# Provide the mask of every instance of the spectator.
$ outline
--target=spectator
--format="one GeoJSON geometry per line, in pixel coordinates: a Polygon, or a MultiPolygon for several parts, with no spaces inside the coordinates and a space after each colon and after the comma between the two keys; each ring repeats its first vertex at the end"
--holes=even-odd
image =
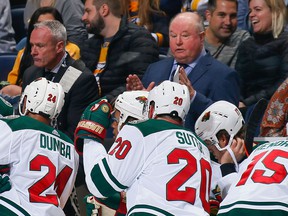
{"type": "Polygon", "coordinates": [[[205,33],[205,41],[204,46],[210,53],[214,58],[227,65],[232,68],[235,68],[236,61],[238,52],[239,46],[242,42],[250,36],[248,32],[244,30],[237,29],[237,0],[209,0],[208,4],[208,8],[206,11],[206,19],[209,23],[206,29],[205,33]]]}
{"type": "Polygon", "coordinates": [[[285,80],[288,75],[288,32],[284,31],[286,20],[286,8],[283,0],[273,1],[275,0],[249,0],[249,7],[250,11],[249,16],[253,31],[253,35],[242,43],[239,48],[239,51],[235,68],[240,77],[240,82],[241,98],[239,108],[246,107],[248,112],[258,100],[262,98],[269,100],[280,84],[285,80]]]}
{"type": "Polygon", "coordinates": [[[149,120],[138,123],[128,124],[122,128],[108,154],[101,143],[105,129],[109,126],[110,110],[110,104],[103,100],[97,104],[91,104],[86,110],[80,122],[75,136],[84,139],[84,148],[83,153],[87,185],[89,189],[95,196],[105,198],[123,190],[127,191],[127,205],[128,215],[189,215],[192,211],[194,216],[208,216],[209,209],[208,196],[207,192],[210,188],[211,171],[209,151],[197,137],[191,132],[186,130],[182,126],[189,108],[190,98],[188,90],[186,86],[168,81],[165,81],[149,92],[147,107],[149,120]],[[89,130],[85,125],[87,121],[101,128],[98,132],[89,130]],[[190,173],[191,167],[199,167],[190,173]],[[176,188],[174,181],[178,182],[176,188]],[[135,155],[142,155],[136,158],[135,155]],[[90,108],[95,105],[95,109],[90,108]]]}
{"type": "Polygon", "coordinates": [[[60,112],[64,104],[64,91],[60,84],[48,81],[44,78],[33,81],[24,91],[19,105],[21,117],[17,117],[0,120],[1,130],[0,165],[10,164],[10,177],[12,184],[12,189],[1,194],[1,201],[6,202],[6,205],[0,205],[1,214],[8,215],[45,215],[50,216],[61,215],[65,215],[62,209],[68,199],[73,187],[78,167],[78,163],[79,157],[75,150],[72,140],[67,135],[49,125],[60,112]],[[16,204],[23,208],[28,212],[20,214],[16,204]],[[17,208],[17,212],[11,213],[13,209],[17,208]],[[5,206],[12,206],[12,208],[5,209],[5,206]]]}
{"type": "Polygon", "coordinates": [[[83,13],[84,9],[83,4],[81,0],[64,0],[66,1],[60,0],[27,0],[24,12],[24,23],[28,26],[31,17],[35,10],[41,7],[45,7],[50,6],[54,7],[59,11],[63,18],[63,22],[67,30],[68,40],[76,44],[80,47],[83,43],[88,37],[88,34],[83,23],[81,21],[81,17],[83,13]]]}
{"type": "Polygon", "coordinates": [[[190,85],[189,89],[191,98],[191,103],[189,112],[185,122],[185,126],[194,132],[194,125],[197,119],[204,110],[215,101],[221,100],[225,100],[238,105],[239,100],[238,77],[236,72],[227,66],[214,59],[210,54],[205,52],[204,45],[204,38],[205,36],[204,27],[200,16],[192,12],[182,12],[175,17],[171,22],[169,27],[170,47],[173,57],[165,59],[150,65],[147,69],[142,80],[143,86],[136,85],[136,88],[133,87],[133,82],[134,76],[129,76],[127,80],[128,82],[127,89],[142,89],[143,87],[147,88],[149,84],[153,81],[156,85],[165,80],[172,80],[173,74],[178,64],[185,64],[186,69],[182,68],[183,70],[182,77],[185,77],[183,84],[190,85]]]}
{"type": "Polygon", "coordinates": [[[164,12],[159,9],[160,1],[161,0],[122,0],[121,1],[122,14],[126,16],[130,22],[132,22],[140,26],[144,26],[145,28],[149,30],[160,48],[160,52],[166,56],[168,50],[169,44],[169,38],[168,33],[169,19],[164,12]]]}
{"type": "Polygon", "coordinates": [[[0,2],[0,12],[1,16],[0,21],[0,53],[11,52],[15,52],[16,40],[15,42],[14,35],[15,33],[13,28],[12,25],[12,21],[10,4],[9,0],[3,0],[1,1],[0,2]]]}
{"type": "Polygon", "coordinates": [[[150,63],[157,61],[159,54],[157,44],[149,32],[145,28],[138,26],[133,23],[129,23],[125,17],[121,18],[121,10],[120,1],[116,0],[105,0],[101,1],[91,0],[86,0],[85,5],[85,12],[82,18],[86,25],[89,33],[93,33],[95,35],[87,41],[81,49],[81,58],[89,68],[93,71],[97,79],[100,96],[106,96],[109,101],[116,98],[121,93],[125,90],[126,77],[131,73],[135,73],[141,77],[150,63]]]}
{"type": "MultiPolygon", "coordinates": [[[[41,7],[36,10],[33,14],[30,20],[28,30],[28,34],[26,42],[26,47],[19,51],[16,58],[12,71],[8,75],[7,81],[11,84],[2,88],[1,93],[4,94],[9,101],[13,100],[14,101],[13,97],[21,95],[22,85],[22,81],[23,75],[25,70],[33,64],[33,60],[31,54],[30,36],[32,31],[34,28],[34,24],[46,20],[57,20],[63,24],[62,16],[55,8],[51,7],[41,7]],[[13,98],[9,98],[9,96],[12,97],[13,98]]],[[[67,41],[65,48],[72,58],[76,59],[80,59],[80,51],[79,47],[75,44],[67,41]]]]}
{"type": "Polygon", "coordinates": [[[264,114],[260,128],[260,136],[263,137],[287,137],[287,133],[288,111],[288,78],[286,78],[286,79],[278,88],[271,98],[269,103],[264,114]]]}

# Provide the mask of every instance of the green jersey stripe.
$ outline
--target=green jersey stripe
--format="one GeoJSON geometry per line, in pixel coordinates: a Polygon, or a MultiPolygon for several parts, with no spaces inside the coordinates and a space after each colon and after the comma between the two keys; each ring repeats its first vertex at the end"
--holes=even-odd
{"type": "Polygon", "coordinates": [[[109,166],[108,165],[106,158],[105,157],[102,161],[106,171],[109,177],[114,183],[116,185],[123,190],[129,188],[125,186],[120,183],[113,175],[111,171],[109,166]]]}
{"type": "MultiPolygon", "coordinates": [[[[93,168],[90,175],[91,175],[91,178],[94,184],[102,195],[108,197],[112,196],[113,195],[118,192],[109,184],[109,183],[106,179],[101,170],[100,165],[101,164],[96,164],[93,168]],[[96,180],[97,178],[97,182],[96,180]]],[[[109,168],[106,160],[105,157],[102,161],[104,167],[109,177],[119,188],[123,189],[123,190],[127,188],[119,183],[112,174],[110,169],[109,168]]]]}
{"type": "Polygon", "coordinates": [[[0,209],[1,215],[10,216],[19,216],[17,214],[13,212],[9,209],[1,204],[0,205],[0,209]]]}
{"type": "Polygon", "coordinates": [[[252,209],[238,208],[234,208],[236,209],[232,209],[228,212],[224,213],[218,213],[217,216],[241,216],[245,215],[254,216],[287,216],[288,212],[287,211],[272,209],[274,210],[268,210],[252,209]]]}
{"type": "Polygon", "coordinates": [[[129,210],[128,215],[133,216],[138,216],[142,215],[140,216],[148,215],[146,216],[150,215],[154,215],[156,214],[151,214],[146,211],[145,213],[145,209],[149,209],[157,212],[163,214],[161,215],[169,216],[173,216],[173,214],[171,214],[168,212],[164,210],[153,206],[147,205],[136,205],[134,206],[129,210]],[[143,211],[139,212],[134,212],[131,214],[129,214],[130,212],[134,210],[135,209],[143,209],[143,211]]]}
{"type": "MultiPolygon", "coordinates": [[[[30,216],[30,214],[27,213],[23,208],[10,200],[4,197],[0,197],[0,200],[1,200],[12,206],[13,207],[18,210],[19,212],[21,212],[23,215],[25,215],[25,216],[30,216]]],[[[1,213],[2,213],[2,211],[6,211],[4,209],[7,209],[5,206],[2,205],[1,206],[0,208],[1,208],[1,213]],[[2,209],[3,207],[4,209],[2,209]]],[[[14,214],[17,215],[18,214],[12,213],[12,211],[9,210],[9,212],[11,212],[11,213],[7,214],[7,215],[10,215],[13,216],[14,214]]],[[[4,214],[5,215],[5,214],[4,214]]]]}
{"type": "Polygon", "coordinates": [[[259,202],[239,201],[228,205],[222,206],[221,205],[221,209],[226,209],[231,207],[235,205],[243,204],[244,205],[261,206],[282,206],[286,208],[288,208],[288,204],[283,203],[279,202],[259,202]]]}

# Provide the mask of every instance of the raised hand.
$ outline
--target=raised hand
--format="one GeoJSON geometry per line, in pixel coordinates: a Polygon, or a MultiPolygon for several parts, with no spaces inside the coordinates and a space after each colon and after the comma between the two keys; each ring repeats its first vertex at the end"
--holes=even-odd
{"type": "Polygon", "coordinates": [[[83,153],[83,139],[92,139],[100,142],[104,142],[103,141],[106,136],[106,133],[107,129],[110,125],[110,121],[112,108],[110,104],[108,103],[107,99],[100,99],[96,101],[91,103],[84,111],[79,122],[75,131],[75,141],[74,141],[76,149],[79,153],[83,153]]]}

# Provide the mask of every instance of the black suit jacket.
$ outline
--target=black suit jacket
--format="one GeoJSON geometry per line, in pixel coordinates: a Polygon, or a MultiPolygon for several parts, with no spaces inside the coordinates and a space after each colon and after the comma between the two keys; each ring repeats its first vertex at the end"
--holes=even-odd
{"type": "MultiPolygon", "coordinates": [[[[60,68],[54,78],[53,81],[57,83],[60,81],[69,66],[71,66],[83,72],[76,80],[70,89],[65,95],[65,102],[61,112],[57,119],[58,130],[59,129],[65,133],[73,140],[74,136],[74,132],[76,127],[85,108],[92,102],[99,98],[98,93],[98,89],[96,81],[94,76],[92,72],[85,66],[83,62],[78,60],[76,61],[67,54],[66,61],[66,65],[62,64],[60,68]]],[[[45,72],[44,68],[40,68],[33,65],[25,70],[23,78],[22,91],[24,91],[25,87],[37,78],[44,77],[45,72]]]]}

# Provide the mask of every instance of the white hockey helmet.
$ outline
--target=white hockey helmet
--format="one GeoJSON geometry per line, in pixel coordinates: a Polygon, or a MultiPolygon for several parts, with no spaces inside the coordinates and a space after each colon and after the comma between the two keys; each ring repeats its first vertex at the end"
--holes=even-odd
{"type": "Polygon", "coordinates": [[[155,103],[154,106],[154,111],[152,117],[154,119],[156,115],[165,114],[180,118],[184,121],[190,107],[190,95],[187,86],[179,84],[180,83],[172,82],[167,80],[152,89],[149,93],[148,100],[148,108],[152,101],[153,102],[155,103]]]}
{"type": "Polygon", "coordinates": [[[244,124],[244,120],[240,111],[235,105],[226,101],[217,101],[207,108],[200,116],[197,120],[195,126],[195,132],[202,140],[211,142],[209,144],[215,145],[219,151],[225,150],[230,146],[232,142],[232,138],[237,134],[244,124]],[[221,130],[225,130],[230,136],[230,140],[227,146],[223,148],[220,147],[219,142],[216,135],[221,130]]]}
{"type": "Polygon", "coordinates": [[[143,120],[147,118],[148,118],[143,111],[144,106],[147,102],[148,98],[148,91],[125,91],[125,92],[119,95],[116,100],[115,105],[115,109],[116,109],[120,112],[120,116],[118,125],[118,129],[119,131],[121,127],[128,117],[132,117],[138,120],[143,120]]]}
{"type": "Polygon", "coordinates": [[[43,77],[37,79],[28,85],[25,89],[21,96],[19,104],[19,111],[20,115],[26,115],[28,111],[32,113],[41,114],[46,114],[51,120],[57,117],[61,111],[64,104],[64,95],[65,97],[64,91],[62,87],[59,83],[55,83],[50,81],[43,77]],[[22,109],[24,105],[24,98],[26,98],[25,108],[23,111],[22,109]]]}

